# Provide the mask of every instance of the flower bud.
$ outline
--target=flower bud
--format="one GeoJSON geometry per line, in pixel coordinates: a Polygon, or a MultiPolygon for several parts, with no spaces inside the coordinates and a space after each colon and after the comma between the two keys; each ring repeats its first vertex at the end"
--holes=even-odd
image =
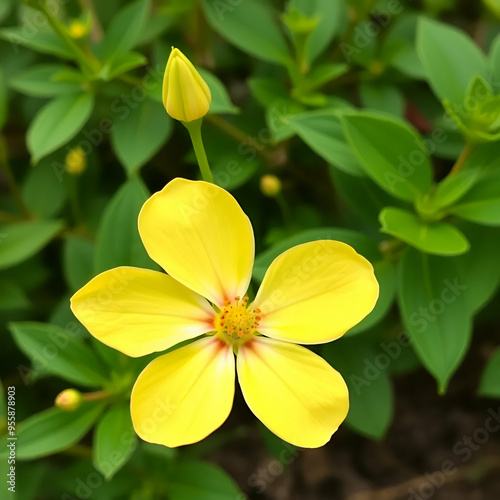
{"type": "Polygon", "coordinates": [[[280,179],[274,175],[270,174],[265,174],[267,175],[262,176],[260,180],[260,188],[262,192],[265,196],[271,197],[275,197],[281,192],[282,186],[280,179]]]}
{"type": "Polygon", "coordinates": [[[70,412],[74,411],[80,407],[82,400],[82,394],[78,390],[74,389],[66,389],[57,396],[55,400],[55,406],[62,410],[70,412]]]}
{"type": "Polygon", "coordinates": [[[207,114],[211,101],[211,93],[207,84],[189,60],[184,55],[180,50],[173,47],[167,64],[164,76],[162,94],[162,98],[164,106],[167,112],[172,118],[185,122],[190,122],[201,118],[207,114]]]}
{"type": "Polygon", "coordinates": [[[82,23],[79,19],[74,19],[68,28],[68,32],[72,38],[77,39],[83,38],[89,34],[90,30],[90,25],[82,23]]]}
{"type": "Polygon", "coordinates": [[[83,150],[79,145],[69,151],[65,159],[65,167],[67,172],[74,175],[78,175],[82,173],[86,169],[87,163],[86,157],[83,150]]]}

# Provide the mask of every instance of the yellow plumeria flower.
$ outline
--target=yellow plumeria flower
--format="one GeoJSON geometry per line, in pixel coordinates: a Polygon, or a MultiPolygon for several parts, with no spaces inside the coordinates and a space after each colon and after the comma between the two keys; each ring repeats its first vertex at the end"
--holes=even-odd
{"type": "Polygon", "coordinates": [[[190,122],[201,118],[207,114],[211,103],[211,93],[208,86],[196,69],[186,56],[178,48],[172,48],[166,67],[163,81],[162,94],[162,98],[164,106],[168,114],[174,119],[185,122],[190,122]]]}
{"type": "Polygon", "coordinates": [[[98,340],[130,356],[136,357],[168,349],[183,341],[196,339],[191,343],[156,358],[139,375],[131,394],[131,416],[136,433],[145,441],[175,447],[200,441],[219,427],[229,415],[233,402],[236,372],[246,402],[255,415],[280,438],[300,447],[319,447],[328,442],[348,413],[348,391],[343,378],[325,360],[299,344],[316,344],[335,340],[360,321],[374,308],[378,295],[378,286],[371,264],[346,244],[329,240],[306,243],[287,250],[271,263],[253,303],[245,297],[251,278],[254,256],[254,236],[250,221],[233,197],[220,187],[206,182],[175,179],[145,202],[139,216],[139,231],[147,252],[167,273],[129,267],[116,268],[99,274],[72,297],[71,306],[75,315],[98,340]]]}

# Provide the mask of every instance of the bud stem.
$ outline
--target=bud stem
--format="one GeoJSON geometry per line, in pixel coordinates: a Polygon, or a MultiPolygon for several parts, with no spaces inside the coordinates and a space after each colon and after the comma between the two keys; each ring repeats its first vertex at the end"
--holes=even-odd
{"type": "Polygon", "coordinates": [[[190,135],[193,146],[200,170],[203,180],[210,183],[214,183],[214,179],[209,165],[202,139],[201,130],[202,118],[189,122],[182,122],[187,129],[190,135]]]}
{"type": "Polygon", "coordinates": [[[88,402],[91,401],[96,401],[100,400],[107,399],[111,396],[111,393],[107,390],[99,390],[101,391],[97,391],[88,393],[82,393],[82,401],[88,402]]]}

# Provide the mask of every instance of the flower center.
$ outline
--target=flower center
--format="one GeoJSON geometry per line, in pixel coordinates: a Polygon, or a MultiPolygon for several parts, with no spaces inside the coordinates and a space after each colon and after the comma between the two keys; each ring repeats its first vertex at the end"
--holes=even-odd
{"type": "Polygon", "coordinates": [[[260,309],[247,309],[248,297],[241,299],[237,296],[234,301],[226,300],[224,307],[216,318],[215,322],[215,326],[218,334],[226,341],[232,339],[239,340],[250,340],[257,328],[261,319],[259,315],[260,309]],[[229,339],[225,336],[231,337],[229,339]]]}

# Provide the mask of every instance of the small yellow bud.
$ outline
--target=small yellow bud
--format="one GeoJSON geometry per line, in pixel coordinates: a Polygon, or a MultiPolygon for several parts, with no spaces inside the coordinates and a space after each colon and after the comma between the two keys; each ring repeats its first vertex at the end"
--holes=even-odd
{"type": "Polygon", "coordinates": [[[75,39],[79,39],[82,38],[88,34],[90,30],[90,26],[91,25],[82,23],[80,20],[76,19],[69,25],[68,31],[71,37],[75,39]]]}
{"type": "Polygon", "coordinates": [[[75,389],[66,389],[57,396],[55,400],[55,406],[62,410],[70,412],[74,411],[80,407],[82,400],[82,394],[75,389]]]}
{"type": "Polygon", "coordinates": [[[173,47],[166,66],[163,82],[162,97],[164,106],[167,112],[172,118],[185,122],[190,122],[201,118],[206,115],[209,109],[211,101],[211,93],[207,84],[192,64],[180,50],[173,47]]]}
{"type": "Polygon", "coordinates": [[[265,196],[272,197],[276,197],[280,193],[282,188],[282,184],[279,178],[274,175],[270,174],[265,174],[267,175],[262,176],[260,180],[260,188],[262,192],[265,196]]]}
{"type": "Polygon", "coordinates": [[[82,173],[86,169],[87,163],[86,157],[83,150],[79,145],[69,151],[65,159],[65,167],[67,172],[74,175],[78,175],[82,173]]]}

